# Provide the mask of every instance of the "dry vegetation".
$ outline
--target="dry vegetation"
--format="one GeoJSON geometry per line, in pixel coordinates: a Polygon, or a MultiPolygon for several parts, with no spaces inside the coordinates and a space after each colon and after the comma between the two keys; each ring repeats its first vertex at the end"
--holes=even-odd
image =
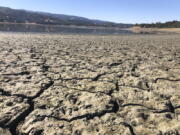
{"type": "Polygon", "coordinates": [[[99,36],[57,35],[19,34],[1,33],[0,36],[0,127],[0,134],[7,135],[68,135],[180,135],[180,35],[165,36],[157,35],[142,36],[144,35],[128,36],[99,36]]]}
{"type": "Polygon", "coordinates": [[[162,33],[169,34],[180,34],[180,28],[147,28],[137,27],[133,27],[128,29],[136,33],[148,33],[146,34],[150,33],[148,34],[154,33],[159,34],[157,33],[162,34],[162,33]]]}

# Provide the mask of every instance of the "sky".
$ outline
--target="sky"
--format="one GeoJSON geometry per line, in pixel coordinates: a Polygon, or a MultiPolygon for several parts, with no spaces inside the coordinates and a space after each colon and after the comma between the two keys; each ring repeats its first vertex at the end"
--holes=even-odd
{"type": "Polygon", "coordinates": [[[85,17],[92,19],[97,19],[111,21],[121,23],[142,23],[163,22],[175,20],[180,20],[180,0],[0,0],[0,6],[10,7],[12,8],[19,9],[23,9],[37,11],[41,11],[60,14],[73,15],[85,17]]]}

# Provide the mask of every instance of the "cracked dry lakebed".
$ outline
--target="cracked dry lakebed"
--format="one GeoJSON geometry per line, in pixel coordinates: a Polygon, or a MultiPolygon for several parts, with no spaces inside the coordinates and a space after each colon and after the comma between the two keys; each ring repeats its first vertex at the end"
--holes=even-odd
{"type": "Polygon", "coordinates": [[[180,135],[180,35],[118,35],[116,36],[70,35],[26,34],[20,33],[0,33],[0,135],[180,135]]]}

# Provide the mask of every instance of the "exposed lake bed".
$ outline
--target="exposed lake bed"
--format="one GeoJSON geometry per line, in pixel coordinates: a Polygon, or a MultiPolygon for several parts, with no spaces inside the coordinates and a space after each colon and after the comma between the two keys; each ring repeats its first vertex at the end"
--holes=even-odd
{"type": "Polygon", "coordinates": [[[61,134],[70,135],[89,134],[93,135],[104,134],[112,135],[116,134],[133,135],[137,134],[150,135],[179,134],[180,124],[180,84],[180,64],[179,60],[180,56],[180,36],[175,34],[170,36],[168,35],[111,35],[71,35],[12,33],[0,33],[0,130],[0,134],[9,135],[29,134],[32,135],[41,134],[50,135],[61,134]]]}

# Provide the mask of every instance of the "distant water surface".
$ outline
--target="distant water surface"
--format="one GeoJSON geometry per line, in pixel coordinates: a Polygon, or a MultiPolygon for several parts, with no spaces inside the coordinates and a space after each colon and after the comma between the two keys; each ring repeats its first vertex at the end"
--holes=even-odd
{"type": "Polygon", "coordinates": [[[25,32],[42,33],[49,33],[66,34],[99,34],[97,35],[106,34],[114,34],[112,35],[119,34],[135,34],[132,31],[128,30],[119,29],[111,28],[102,28],[84,27],[75,27],[61,26],[43,25],[25,24],[0,24],[0,31],[11,32],[25,32]]]}

